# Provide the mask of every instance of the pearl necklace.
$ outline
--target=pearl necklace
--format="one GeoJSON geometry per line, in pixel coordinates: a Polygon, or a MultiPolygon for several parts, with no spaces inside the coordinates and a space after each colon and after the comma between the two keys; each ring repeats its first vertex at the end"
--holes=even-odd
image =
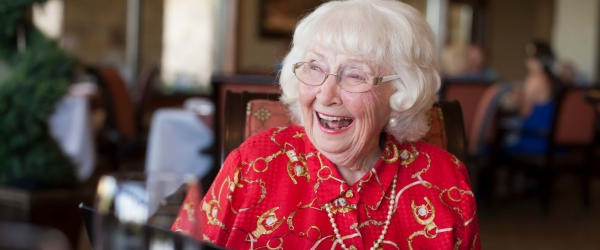
{"type": "MultiPolygon", "coordinates": [[[[384,226],[380,236],[374,243],[374,245],[369,249],[373,250],[377,249],[383,241],[388,229],[393,213],[393,207],[395,203],[396,186],[397,178],[397,172],[393,179],[391,196],[390,197],[389,208],[384,226]]],[[[337,226],[333,218],[331,211],[331,206],[328,202],[325,206],[329,219],[336,237],[336,240],[341,246],[344,250],[349,250],[344,243],[340,234],[337,226]]]]}

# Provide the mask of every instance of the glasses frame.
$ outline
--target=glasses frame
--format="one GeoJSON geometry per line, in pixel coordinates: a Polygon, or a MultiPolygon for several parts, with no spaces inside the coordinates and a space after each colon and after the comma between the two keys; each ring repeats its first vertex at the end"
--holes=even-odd
{"type": "MultiPolygon", "coordinates": [[[[401,78],[401,76],[396,74],[397,75],[391,75],[376,77],[371,78],[373,79],[371,83],[369,83],[373,86],[367,90],[363,91],[353,92],[355,91],[349,91],[345,89],[340,85],[344,91],[345,91],[353,93],[361,93],[370,91],[373,87],[377,86],[383,83],[399,79],[401,78]]],[[[303,62],[298,62],[293,65],[293,72],[295,76],[298,80],[304,84],[311,86],[319,86],[323,85],[330,75],[332,75],[336,77],[336,83],[339,83],[341,80],[339,74],[333,74],[325,72],[324,73],[326,74],[323,80],[318,84],[311,84],[304,81],[299,78],[296,72],[298,68],[305,64],[307,64],[310,62],[306,62],[302,61],[303,62]]]]}

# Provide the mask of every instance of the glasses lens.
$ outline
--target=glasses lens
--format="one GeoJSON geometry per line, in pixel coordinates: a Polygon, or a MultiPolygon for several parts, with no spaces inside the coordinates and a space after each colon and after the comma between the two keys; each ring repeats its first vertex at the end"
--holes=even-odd
{"type": "Polygon", "coordinates": [[[368,74],[362,70],[353,68],[349,68],[343,70],[340,83],[341,87],[345,90],[351,92],[364,92],[370,90],[374,84],[371,84],[370,78],[368,74]]]}
{"type": "Polygon", "coordinates": [[[316,86],[321,85],[326,75],[326,74],[322,67],[316,63],[312,62],[304,62],[297,65],[297,66],[294,72],[298,79],[304,83],[310,85],[316,86]]]}

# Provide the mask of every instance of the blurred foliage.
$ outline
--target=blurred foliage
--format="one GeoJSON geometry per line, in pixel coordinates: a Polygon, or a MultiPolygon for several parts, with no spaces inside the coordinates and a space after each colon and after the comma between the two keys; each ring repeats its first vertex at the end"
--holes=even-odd
{"type": "Polygon", "coordinates": [[[16,49],[17,32],[18,26],[24,23],[23,20],[25,19],[26,9],[34,3],[43,3],[47,0],[0,0],[0,56],[3,57],[10,56],[16,49]]]}
{"type": "Polygon", "coordinates": [[[75,60],[59,49],[55,42],[49,39],[31,25],[25,18],[26,9],[34,2],[42,2],[46,0],[1,0],[0,5],[0,28],[2,33],[0,37],[0,60],[7,66],[6,75],[0,78],[0,158],[0,186],[10,186],[29,189],[36,189],[69,185],[75,182],[74,168],[72,164],[49,133],[47,121],[49,116],[53,113],[55,105],[67,92],[72,74],[75,60]],[[17,39],[18,27],[21,27],[26,38],[26,48],[23,52],[17,50],[17,39]]]}

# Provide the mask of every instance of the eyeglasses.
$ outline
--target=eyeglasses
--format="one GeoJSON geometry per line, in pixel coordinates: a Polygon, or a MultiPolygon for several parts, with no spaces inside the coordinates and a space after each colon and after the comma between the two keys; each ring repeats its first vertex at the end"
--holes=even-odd
{"type": "Polygon", "coordinates": [[[337,74],[329,74],[322,68],[324,67],[315,62],[299,62],[294,64],[293,71],[298,80],[307,85],[314,86],[319,86],[323,84],[330,75],[336,76],[337,82],[344,91],[356,93],[367,92],[377,85],[394,80],[399,79],[400,75],[392,75],[380,77],[374,77],[359,68],[347,67],[342,67],[337,74]]]}

